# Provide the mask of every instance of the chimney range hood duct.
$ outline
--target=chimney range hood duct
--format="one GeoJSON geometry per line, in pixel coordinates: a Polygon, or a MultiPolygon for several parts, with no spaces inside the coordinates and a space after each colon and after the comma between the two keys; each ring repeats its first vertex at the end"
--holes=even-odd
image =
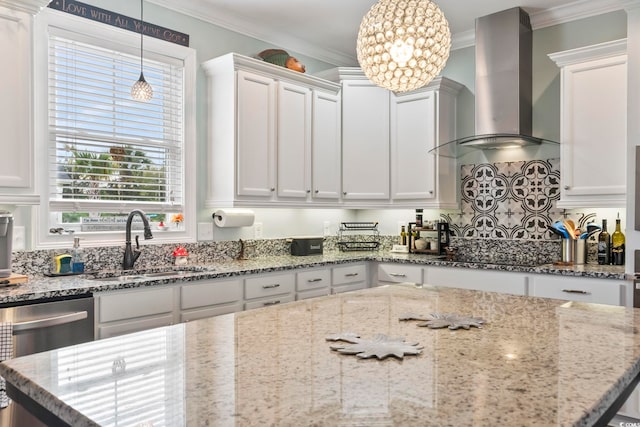
{"type": "Polygon", "coordinates": [[[462,138],[443,144],[429,151],[447,157],[460,157],[474,150],[511,148],[545,144],[559,144],[553,141],[532,136],[532,30],[528,14],[518,6],[507,10],[476,19],[475,42],[475,58],[476,62],[475,83],[475,135],[462,138]]]}

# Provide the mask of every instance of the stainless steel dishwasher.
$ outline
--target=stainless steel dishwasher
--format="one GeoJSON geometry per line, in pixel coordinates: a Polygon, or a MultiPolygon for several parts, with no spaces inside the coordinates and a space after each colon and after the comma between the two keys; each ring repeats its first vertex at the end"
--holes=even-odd
{"type": "MultiPolygon", "coordinates": [[[[94,340],[94,298],[90,295],[83,295],[72,299],[50,300],[43,302],[36,301],[30,304],[7,307],[0,307],[0,322],[13,322],[13,343],[14,357],[32,354],[90,341],[94,340]]],[[[46,426],[24,408],[13,400],[8,407],[0,410],[0,427],[30,426],[31,427],[46,426]]]]}

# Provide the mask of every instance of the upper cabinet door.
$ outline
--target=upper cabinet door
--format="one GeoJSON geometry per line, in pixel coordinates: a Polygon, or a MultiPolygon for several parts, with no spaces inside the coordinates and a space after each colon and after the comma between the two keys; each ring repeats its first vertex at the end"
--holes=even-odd
{"type": "Polygon", "coordinates": [[[626,195],[627,71],[626,42],[617,41],[549,55],[561,68],[561,198],[557,205],[564,208],[587,207],[626,207],[626,195]]]}
{"type": "Polygon", "coordinates": [[[277,135],[277,187],[278,197],[306,198],[311,192],[311,178],[310,174],[311,154],[311,109],[312,93],[310,88],[285,82],[278,82],[277,135]]]}
{"type": "Polygon", "coordinates": [[[415,199],[426,200],[435,198],[435,181],[436,175],[435,156],[427,152],[435,146],[437,126],[436,117],[436,93],[432,91],[418,93],[402,96],[392,96],[391,111],[391,171],[392,199],[415,199]]]}
{"type": "Polygon", "coordinates": [[[38,196],[25,194],[33,192],[33,153],[31,105],[32,94],[31,87],[32,74],[31,69],[31,34],[33,17],[27,13],[0,7],[0,25],[2,29],[2,36],[0,40],[0,54],[5,64],[0,70],[0,79],[4,82],[2,95],[0,99],[0,129],[2,129],[3,155],[0,159],[0,203],[21,204],[34,204],[39,202],[38,196]],[[25,193],[25,189],[31,189],[25,193]]]}
{"type": "Polygon", "coordinates": [[[276,83],[274,79],[240,70],[237,74],[237,185],[237,195],[242,196],[252,196],[271,197],[275,190],[275,150],[276,128],[276,83]]]}
{"type": "Polygon", "coordinates": [[[374,85],[365,79],[343,81],[342,99],[343,117],[342,162],[343,184],[343,196],[344,200],[357,199],[389,199],[390,190],[389,177],[389,96],[390,92],[374,85]]]}
{"type": "Polygon", "coordinates": [[[312,148],[312,172],[313,198],[322,199],[339,199],[341,188],[341,97],[337,94],[314,91],[313,98],[313,125],[312,148]]]}

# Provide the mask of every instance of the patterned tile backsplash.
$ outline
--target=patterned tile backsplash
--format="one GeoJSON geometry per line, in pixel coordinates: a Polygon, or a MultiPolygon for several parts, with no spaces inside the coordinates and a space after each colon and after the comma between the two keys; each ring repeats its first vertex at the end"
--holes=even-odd
{"type": "Polygon", "coordinates": [[[456,236],[466,238],[528,240],[554,240],[557,238],[546,228],[555,221],[570,218],[581,228],[585,229],[587,223],[595,220],[596,213],[568,212],[555,206],[560,197],[560,178],[559,159],[539,160],[465,165],[461,165],[461,208],[459,212],[441,214],[442,218],[450,223],[451,229],[456,236]]]}

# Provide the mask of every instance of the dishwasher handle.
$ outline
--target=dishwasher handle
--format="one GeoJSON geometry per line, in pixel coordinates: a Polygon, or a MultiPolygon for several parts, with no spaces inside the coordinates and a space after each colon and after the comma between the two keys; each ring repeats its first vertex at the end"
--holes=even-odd
{"type": "Polygon", "coordinates": [[[24,332],[65,324],[85,319],[88,317],[87,311],[78,311],[40,319],[22,322],[13,323],[13,333],[18,334],[24,332]]]}

